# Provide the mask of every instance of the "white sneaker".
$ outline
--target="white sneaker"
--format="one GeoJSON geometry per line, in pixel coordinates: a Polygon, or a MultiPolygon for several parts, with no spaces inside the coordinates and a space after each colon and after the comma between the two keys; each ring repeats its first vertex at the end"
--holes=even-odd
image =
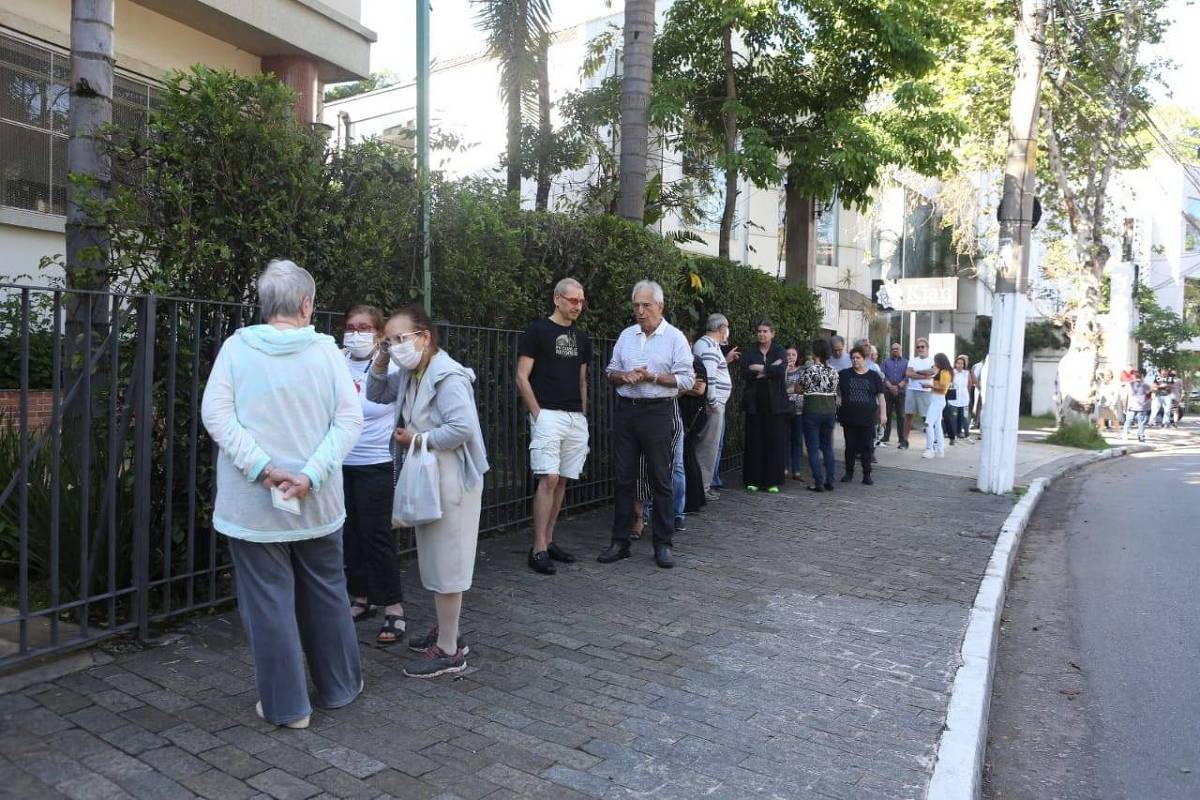
{"type": "MultiPolygon", "coordinates": [[[[290,729],[306,729],[310,723],[310,716],[307,715],[299,719],[283,724],[282,727],[286,727],[290,729]]],[[[261,718],[265,719],[261,701],[258,701],[255,706],[256,714],[261,718]]]]}
{"type": "Polygon", "coordinates": [[[936,452],[936,456],[939,458],[944,458],[945,456],[945,451],[944,449],[936,452]]]}
{"type": "Polygon", "coordinates": [[[889,446],[887,442],[885,441],[880,441],[876,443],[876,446],[881,448],[889,446]]]}
{"type": "Polygon", "coordinates": [[[934,451],[927,449],[922,453],[922,458],[926,459],[930,459],[934,458],[934,451]]]}

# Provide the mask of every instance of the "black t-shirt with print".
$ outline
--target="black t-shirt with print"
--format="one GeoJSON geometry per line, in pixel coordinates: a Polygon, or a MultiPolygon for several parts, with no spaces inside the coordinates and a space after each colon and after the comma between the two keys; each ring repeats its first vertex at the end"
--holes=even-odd
{"type": "Polygon", "coordinates": [[[838,372],[838,387],[842,402],[838,417],[843,424],[861,426],[871,426],[875,424],[878,414],[878,396],[884,389],[882,380],[878,373],[868,370],[860,376],[852,367],[838,372]]]}
{"type": "Polygon", "coordinates": [[[580,366],[590,364],[592,357],[592,344],[589,336],[575,325],[561,326],[546,317],[533,322],[520,338],[518,354],[534,359],[530,380],[533,391],[539,405],[545,409],[574,412],[583,411],[579,384],[580,366]]]}

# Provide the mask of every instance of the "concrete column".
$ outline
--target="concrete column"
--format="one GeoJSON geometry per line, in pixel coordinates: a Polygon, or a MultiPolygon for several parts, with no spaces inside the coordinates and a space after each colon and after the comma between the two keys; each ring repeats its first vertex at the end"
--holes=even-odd
{"type": "Polygon", "coordinates": [[[321,88],[316,60],[311,57],[295,55],[264,56],[261,61],[263,73],[272,73],[284,84],[288,86],[296,93],[295,104],[295,114],[297,121],[304,125],[320,121],[321,99],[321,88]]]}

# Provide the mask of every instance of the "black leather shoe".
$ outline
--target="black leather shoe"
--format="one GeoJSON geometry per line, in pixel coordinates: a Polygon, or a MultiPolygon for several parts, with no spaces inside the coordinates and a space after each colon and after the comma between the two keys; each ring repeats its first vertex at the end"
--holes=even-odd
{"type": "Polygon", "coordinates": [[[825,491],[830,492],[834,491],[835,486],[831,483],[825,483],[824,486],[825,491]]]}
{"type": "Polygon", "coordinates": [[[655,548],[655,552],[654,559],[658,567],[666,569],[673,568],[674,564],[672,549],[668,546],[664,545],[655,548]]]}
{"type": "Polygon", "coordinates": [[[853,473],[848,472],[841,477],[841,482],[848,483],[852,482],[853,478],[853,473]]]}
{"type": "Polygon", "coordinates": [[[527,562],[530,569],[541,574],[548,575],[556,574],[556,569],[549,556],[546,551],[535,552],[531,550],[528,557],[527,562]]]}
{"type": "Polygon", "coordinates": [[[863,476],[862,483],[865,485],[873,485],[874,483],[873,479],[871,478],[870,474],[866,474],[863,476]]]}
{"type": "Polygon", "coordinates": [[[564,563],[574,563],[576,560],[575,556],[569,552],[561,548],[555,542],[550,542],[547,552],[550,559],[564,563]]]}
{"type": "Polygon", "coordinates": [[[630,557],[630,549],[628,543],[612,542],[607,549],[598,556],[597,561],[601,563],[612,563],[630,557]]]}

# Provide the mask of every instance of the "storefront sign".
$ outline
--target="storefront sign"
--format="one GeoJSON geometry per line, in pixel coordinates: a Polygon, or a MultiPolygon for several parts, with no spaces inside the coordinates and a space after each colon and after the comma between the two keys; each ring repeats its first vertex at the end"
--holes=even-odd
{"type": "Polygon", "coordinates": [[[877,291],[875,300],[881,307],[898,311],[928,311],[953,310],[957,309],[958,280],[955,276],[946,278],[910,278],[883,282],[877,291]]]}
{"type": "Polygon", "coordinates": [[[813,290],[817,293],[822,310],[822,318],[821,327],[827,330],[838,331],[840,298],[838,291],[820,287],[813,290]]]}

